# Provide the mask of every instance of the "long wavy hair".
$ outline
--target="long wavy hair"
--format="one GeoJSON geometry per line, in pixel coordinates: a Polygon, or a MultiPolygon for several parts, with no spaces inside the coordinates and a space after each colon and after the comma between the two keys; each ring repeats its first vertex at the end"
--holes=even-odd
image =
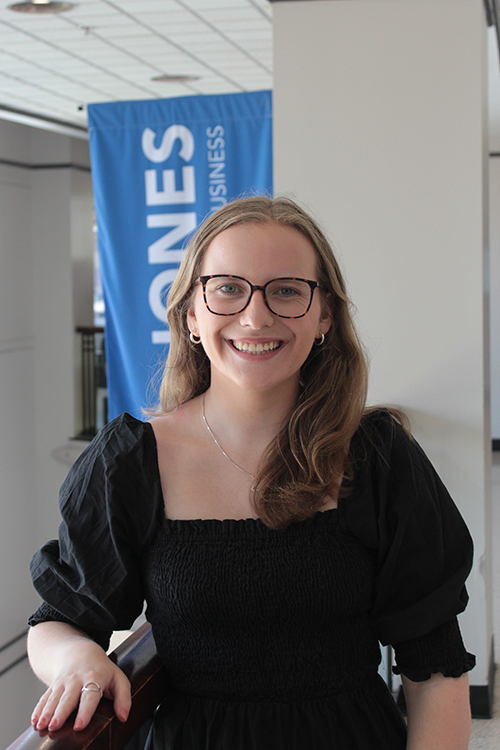
{"type": "Polygon", "coordinates": [[[273,199],[262,195],[230,202],[209,217],[194,234],[168,296],[167,312],[170,329],[170,347],[160,389],[160,413],[169,413],[187,401],[205,392],[210,385],[210,362],[201,345],[193,346],[188,337],[187,314],[194,288],[193,281],[200,275],[205,254],[212,240],[229,227],[245,223],[273,223],[299,231],[311,243],[317,258],[317,270],[324,303],[328,305],[332,316],[332,324],[322,345],[313,347],[301,370],[299,396],[291,415],[262,456],[254,483],[252,500],[255,511],[264,523],[272,528],[283,528],[291,522],[306,519],[322,508],[326,497],[340,481],[342,475],[349,477],[352,473],[348,458],[348,446],[365,410],[367,383],[367,365],[362,346],[353,323],[352,308],[338,263],[327,239],[315,221],[291,199],[281,197],[273,199]]]}

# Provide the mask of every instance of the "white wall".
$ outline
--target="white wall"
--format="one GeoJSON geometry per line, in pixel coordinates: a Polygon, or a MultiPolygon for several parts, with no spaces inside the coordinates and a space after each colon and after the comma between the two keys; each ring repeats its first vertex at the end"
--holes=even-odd
{"type": "Polygon", "coordinates": [[[490,270],[489,277],[490,299],[490,330],[491,352],[491,391],[492,437],[496,440],[500,440],[500,148],[497,156],[491,156],[489,160],[489,174],[490,238],[490,270]]]}
{"type": "Polygon", "coordinates": [[[472,684],[487,685],[492,630],[489,459],[490,449],[487,354],[483,291],[486,203],[486,27],[482,0],[348,0],[274,4],[275,68],[274,117],[275,191],[291,193],[321,218],[340,255],[354,303],[358,309],[357,322],[371,357],[370,401],[399,404],[410,414],[415,434],[432,459],[467,520],[475,540],[476,561],[469,583],[471,604],[461,623],[468,647],[478,655],[478,665],[471,676],[472,684]]]}
{"type": "MultiPolygon", "coordinates": [[[[32,291],[33,279],[33,257],[29,224],[31,201],[29,178],[25,171],[0,164],[0,397],[1,409],[0,484],[0,498],[2,522],[0,526],[0,551],[3,573],[0,577],[0,633],[0,644],[25,629],[24,615],[16,605],[20,598],[34,601],[25,562],[33,543],[36,512],[33,457],[34,449],[33,431],[34,395],[34,345],[32,291]]],[[[1,150],[8,135],[18,146],[17,139],[12,139],[13,130],[0,139],[1,150]]],[[[26,135],[21,132],[19,141],[26,135]]]]}
{"type": "MultiPolygon", "coordinates": [[[[87,143],[48,132],[0,121],[0,401],[2,405],[0,439],[0,563],[2,571],[0,578],[0,648],[25,630],[27,616],[37,607],[38,599],[31,586],[28,567],[35,549],[57,533],[58,520],[57,493],[69,467],[53,459],[52,452],[69,441],[78,428],[78,417],[75,413],[75,325],[92,324],[92,300],[93,204],[87,143]],[[17,162],[19,166],[8,166],[2,161],[17,162]],[[29,169],[34,165],[45,165],[44,169],[29,169]]],[[[0,677],[0,746],[4,747],[28,726],[31,709],[40,690],[25,665],[0,677]]],[[[24,650],[22,642],[0,653],[0,670],[5,667],[24,650]]]]}
{"type": "Polygon", "coordinates": [[[488,277],[488,283],[490,291],[490,341],[491,363],[491,422],[492,437],[496,440],[500,440],[500,64],[496,31],[493,27],[488,30],[489,82],[489,149],[491,156],[489,160],[490,179],[489,184],[489,211],[490,267],[488,277]]]}
{"type": "Polygon", "coordinates": [[[93,203],[90,173],[76,167],[89,167],[88,144],[41,130],[33,130],[31,134],[32,159],[35,164],[74,164],[74,168],[52,166],[35,170],[31,173],[32,195],[31,239],[34,250],[34,271],[35,277],[34,298],[35,314],[34,325],[36,345],[35,378],[36,417],[35,422],[35,452],[38,505],[37,542],[42,543],[56,534],[59,516],[55,499],[69,467],[53,459],[52,453],[78,431],[80,416],[75,408],[78,398],[75,389],[77,374],[75,370],[77,338],[74,333],[76,325],[92,325],[92,301],[93,203]]]}

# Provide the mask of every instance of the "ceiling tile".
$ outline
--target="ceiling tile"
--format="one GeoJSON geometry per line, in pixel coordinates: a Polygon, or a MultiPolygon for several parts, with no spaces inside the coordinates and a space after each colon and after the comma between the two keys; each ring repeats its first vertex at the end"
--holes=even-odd
{"type": "Polygon", "coordinates": [[[0,106],[14,106],[35,114],[55,117],[77,124],[85,122],[85,112],[77,109],[91,102],[231,92],[267,88],[273,84],[270,70],[272,54],[271,24],[272,6],[265,0],[79,0],[77,7],[70,12],[51,15],[18,14],[4,7],[0,11],[0,106]],[[153,82],[152,78],[160,73],[197,75],[200,79],[187,84],[153,82]]]}

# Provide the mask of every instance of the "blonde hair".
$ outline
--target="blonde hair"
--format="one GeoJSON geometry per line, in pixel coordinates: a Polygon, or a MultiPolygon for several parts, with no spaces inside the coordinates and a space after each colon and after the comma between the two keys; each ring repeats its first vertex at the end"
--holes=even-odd
{"type": "Polygon", "coordinates": [[[351,475],[347,454],[350,441],[359,424],[365,408],[367,381],[367,364],[352,318],[350,303],[341,271],[326,237],[313,219],[291,199],[256,196],[228,203],[204,222],[193,236],[169,293],[167,311],[170,333],[170,347],[160,390],[160,413],[171,412],[187,401],[205,392],[210,384],[210,362],[202,347],[190,344],[187,316],[195,279],[200,275],[205,254],[212,240],[227,228],[242,223],[273,223],[299,231],[311,244],[317,257],[318,280],[332,316],[332,323],[322,346],[314,346],[301,371],[301,388],[297,402],[289,419],[262,457],[254,484],[253,505],[261,520],[271,528],[283,528],[291,522],[309,517],[318,511],[342,474],[351,475]]]}

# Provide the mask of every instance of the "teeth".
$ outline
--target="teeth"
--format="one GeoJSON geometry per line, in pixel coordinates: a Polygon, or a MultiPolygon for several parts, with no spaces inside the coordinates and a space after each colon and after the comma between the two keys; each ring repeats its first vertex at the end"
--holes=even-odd
{"type": "Polygon", "coordinates": [[[260,343],[255,344],[251,343],[244,342],[244,343],[233,341],[233,345],[237,350],[254,354],[258,354],[267,352],[272,351],[276,349],[280,346],[280,342],[260,343]]]}

